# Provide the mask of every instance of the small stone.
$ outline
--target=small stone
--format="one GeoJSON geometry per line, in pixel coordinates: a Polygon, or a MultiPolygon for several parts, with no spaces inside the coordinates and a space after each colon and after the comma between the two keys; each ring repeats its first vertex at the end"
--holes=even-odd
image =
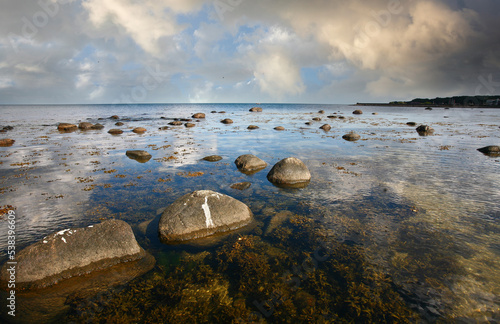
{"type": "Polygon", "coordinates": [[[145,128],[141,127],[137,127],[132,130],[135,133],[141,134],[146,132],[147,130],[145,128]]]}
{"type": "Polygon", "coordinates": [[[81,130],[87,130],[91,129],[93,125],[91,123],[87,122],[81,122],[80,124],[79,122],[78,128],[81,130]]]}
{"type": "Polygon", "coordinates": [[[417,127],[416,130],[420,136],[425,136],[432,135],[434,133],[434,129],[427,125],[421,125],[417,127]]]}
{"type": "Polygon", "coordinates": [[[113,119],[119,119],[119,116],[115,115],[114,115],[109,118],[113,119]]]}
{"type": "Polygon", "coordinates": [[[377,112],[373,112],[372,115],[378,115],[378,113],[377,112]]]}
{"type": "Polygon", "coordinates": [[[211,111],[212,115],[213,114],[217,113],[217,111],[211,111]]]}
{"type": "Polygon", "coordinates": [[[236,183],[231,185],[230,188],[238,190],[244,190],[248,189],[251,185],[251,183],[249,182],[239,182],[241,183],[236,183]]]}
{"type": "Polygon", "coordinates": [[[360,139],[361,137],[360,135],[353,132],[351,132],[342,136],[343,139],[349,141],[356,141],[360,139]]]}
{"type": "Polygon", "coordinates": [[[259,127],[255,125],[250,125],[246,128],[250,130],[259,129],[259,127]]]}
{"type": "Polygon", "coordinates": [[[354,114],[358,114],[356,115],[363,114],[362,110],[356,109],[358,110],[354,110],[353,113],[354,114]]]}
{"type": "Polygon", "coordinates": [[[323,110],[319,110],[318,112],[319,114],[323,114],[326,112],[323,110]]]}
{"type": "Polygon", "coordinates": [[[261,112],[264,110],[260,107],[254,107],[249,110],[251,112],[261,112]]]}
{"type": "Polygon", "coordinates": [[[203,158],[203,160],[211,162],[215,162],[219,161],[223,159],[221,156],[215,155],[210,155],[212,156],[207,156],[203,158]]]}
{"type": "Polygon", "coordinates": [[[158,128],[160,129],[158,130],[167,130],[171,128],[167,126],[163,126],[158,128]]]}
{"type": "Polygon", "coordinates": [[[126,150],[126,155],[130,158],[135,160],[141,163],[144,163],[150,160],[152,156],[147,151],[141,150],[128,150],[127,152],[126,150]]]}
{"type": "Polygon", "coordinates": [[[432,110],[434,109],[430,107],[426,107],[425,110],[432,110]]]}
{"type": "Polygon", "coordinates": [[[311,119],[314,121],[321,121],[321,118],[317,117],[311,119]]]}
{"type": "Polygon", "coordinates": [[[273,129],[279,131],[283,131],[286,129],[282,126],[278,126],[273,129]]]}
{"type": "Polygon", "coordinates": [[[223,119],[221,122],[221,123],[226,124],[232,124],[233,122],[233,120],[226,118],[227,119],[223,119]]]}
{"type": "Polygon", "coordinates": [[[191,128],[197,126],[193,123],[186,123],[183,125],[187,128],[191,128]]]}
{"type": "Polygon", "coordinates": [[[91,129],[95,130],[99,130],[104,129],[104,125],[98,123],[93,125],[92,125],[91,129]]]}
{"type": "Polygon", "coordinates": [[[110,134],[114,135],[118,135],[123,133],[123,130],[119,129],[111,129],[107,132],[110,134]]]}
{"type": "Polygon", "coordinates": [[[168,123],[170,124],[168,125],[175,126],[179,126],[183,125],[183,122],[181,121],[173,121],[168,123]]]}
{"type": "Polygon", "coordinates": [[[7,139],[9,138],[5,139],[0,139],[0,145],[1,147],[5,147],[12,146],[14,144],[15,140],[11,139],[7,139]]]}
{"type": "Polygon", "coordinates": [[[411,126],[413,127],[417,125],[417,123],[415,122],[407,122],[406,125],[411,126]]]}
{"type": "Polygon", "coordinates": [[[217,113],[221,114],[225,114],[227,112],[223,111],[220,111],[217,113]]]}
{"type": "Polygon", "coordinates": [[[122,126],[125,124],[122,122],[117,122],[113,125],[118,126],[122,126]]]}
{"type": "Polygon", "coordinates": [[[325,124],[323,125],[319,128],[325,130],[323,131],[327,131],[331,130],[331,126],[329,124],[325,124]]]}
{"type": "Polygon", "coordinates": [[[238,157],[234,162],[239,170],[243,172],[252,172],[259,171],[263,169],[267,166],[267,163],[254,155],[250,154],[246,154],[238,157]]]}
{"type": "Polygon", "coordinates": [[[58,130],[61,131],[66,132],[70,132],[74,131],[78,129],[78,126],[74,124],[66,123],[60,123],[58,126],[58,130]]]}
{"type": "Polygon", "coordinates": [[[191,117],[197,119],[201,119],[206,118],[205,114],[203,113],[196,113],[191,117]]]}
{"type": "Polygon", "coordinates": [[[332,118],[330,119],[337,118],[339,117],[335,115],[328,115],[327,118],[332,118]]]}

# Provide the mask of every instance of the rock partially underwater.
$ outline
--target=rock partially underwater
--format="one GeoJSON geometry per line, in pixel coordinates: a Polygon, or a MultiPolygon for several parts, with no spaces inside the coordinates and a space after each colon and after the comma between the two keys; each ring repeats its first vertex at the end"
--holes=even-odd
{"type": "Polygon", "coordinates": [[[247,205],[229,196],[208,190],[199,190],[183,196],[166,208],[161,217],[159,224],[159,233],[160,239],[166,243],[174,243],[206,237],[216,234],[227,232],[241,228],[249,224],[253,218],[253,214],[247,205]]]}
{"type": "MultiPolygon", "coordinates": [[[[119,220],[108,220],[98,224],[84,228],[70,229],[63,230],[49,235],[42,240],[25,248],[16,255],[16,287],[23,289],[41,288],[53,285],[65,279],[90,273],[94,271],[106,269],[123,262],[133,261],[145,258],[148,254],[138,245],[131,227],[126,222],[119,220]]],[[[0,282],[7,282],[9,278],[8,269],[10,265],[6,263],[2,267],[0,275],[0,282]]]]}
{"type": "Polygon", "coordinates": [[[477,149],[480,152],[486,155],[494,157],[499,157],[500,155],[500,146],[496,146],[492,145],[493,146],[488,146],[477,149]]]}
{"type": "Polygon", "coordinates": [[[292,188],[301,188],[306,187],[309,183],[311,176],[310,172],[307,167],[302,161],[298,159],[293,157],[289,157],[282,160],[275,164],[269,173],[268,172],[267,178],[270,182],[279,187],[292,188]]]}
{"type": "Polygon", "coordinates": [[[141,150],[128,150],[127,152],[126,150],[126,155],[131,159],[135,160],[141,163],[145,163],[149,161],[152,157],[147,151],[141,150]]]}

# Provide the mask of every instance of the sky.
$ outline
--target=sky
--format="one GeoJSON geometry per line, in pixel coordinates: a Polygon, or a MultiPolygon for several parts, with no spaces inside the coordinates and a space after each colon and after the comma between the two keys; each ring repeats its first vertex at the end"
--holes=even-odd
{"type": "Polygon", "coordinates": [[[500,95],[500,0],[488,0],[212,0],[0,0],[0,104],[199,103],[331,103],[382,102],[462,95],[500,95]]]}

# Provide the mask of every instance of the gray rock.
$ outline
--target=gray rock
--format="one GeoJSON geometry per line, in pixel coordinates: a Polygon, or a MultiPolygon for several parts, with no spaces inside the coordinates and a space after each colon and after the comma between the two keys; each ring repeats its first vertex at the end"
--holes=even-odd
{"type": "Polygon", "coordinates": [[[500,156],[500,146],[488,146],[480,148],[477,150],[486,155],[491,156],[497,157],[500,156]]]}
{"type": "MultiPolygon", "coordinates": [[[[70,229],[63,230],[49,235],[40,241],[20,251],[16,256],[17,265],[16,278],[16,286],[27,288],[38,288],[50,286],[64,279],[85,274],[97,270],[105,269],[122,262],[134,261],[145,257],[146,253],[138,244],[131,228],[126,222],[119,220],[108,220],[98,224],[84,228],[70,229]]],[[[9,275],[7,269],[9,265],[4,263],[0,276],[0,281],[7,281],[9,275]]]]}
{"type": "Polygon", "coordinates": [[[238,229],[247,225],[251,222],[253,215],[249,208],[243,203],[231,197],[209,190],[200,190],[183,196],[166,208],[161,217],[159,224],[159,235],[161,240],[167,243],[173,243],[205,237],[238,229]]]}
{"type": "Polygon", "coordinates": [[[207,156],[203,158],[203,160],[211,162],[216,162],[222,160],[222,157],[217,155],[210,155],[212,156],[207,156]]]}
{"type": "Polygon", "coordinates": [[[306,187],[312,177],[306,165],[302,161],[298,159],[293,157],[289,157],[282,160],[275,164],[269,173],[268,172],[267,178],[270,182],[278,186],[285,187],[306,187]]]}
{"type": "Polygon", "coordinates": [[[356,141],[360,139],[361,137],[360,135],[353,132],[351,132],[342,136],[343,139],[349,141],[356,141]]]}
{"type": "Polygon", "coordinates": [[[150,160],[152,156],[147,151],[141,150],[128,150],[126,153],[126,155],[130,158],[135,160],[141,163],[144,163],[150,160]]]}
{"type": "Polygon", "coordinates": [[[259,158],[255,156],[250,154],[245,154],[247,155],[242,155],[237,158],[234,163],[235,163],[237,167],[240,171],[245,172],[259,171],[263,169],[267,166],[267,163],[259,158]]]}
{"type": "Polygon", "coordinates": [[[417,127],[416,130],[420,136],[425,136],[432,135],[434,133],[434,129],[429,126],[425,125],[421,125],[417,127]]]}

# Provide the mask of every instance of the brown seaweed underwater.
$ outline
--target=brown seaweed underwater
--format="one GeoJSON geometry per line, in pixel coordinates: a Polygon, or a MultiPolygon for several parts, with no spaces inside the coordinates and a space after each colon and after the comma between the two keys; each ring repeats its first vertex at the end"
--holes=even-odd
{"type": "MultiPolygon", "coordinates": [[[[306,217],[293,215],[280,226],[264,236],[252,235],[233,235],[223,244],[213,250],[194,253],[182,252],[179,260],[159,261],[155,269],[144,277],[136,279],[117,291],[101,294],[89,300],[70,300],[71,310],[64,322],[121,323],[260,323],[344,323],[391,322],[396,323],[413,322],[419,317],[408,308],[389,277],[367,262],[361,245],[336,242],[326,237],[319,224],[306,217]]],[[[256,233],[262,232],[257,226],[256,233]]]]}

